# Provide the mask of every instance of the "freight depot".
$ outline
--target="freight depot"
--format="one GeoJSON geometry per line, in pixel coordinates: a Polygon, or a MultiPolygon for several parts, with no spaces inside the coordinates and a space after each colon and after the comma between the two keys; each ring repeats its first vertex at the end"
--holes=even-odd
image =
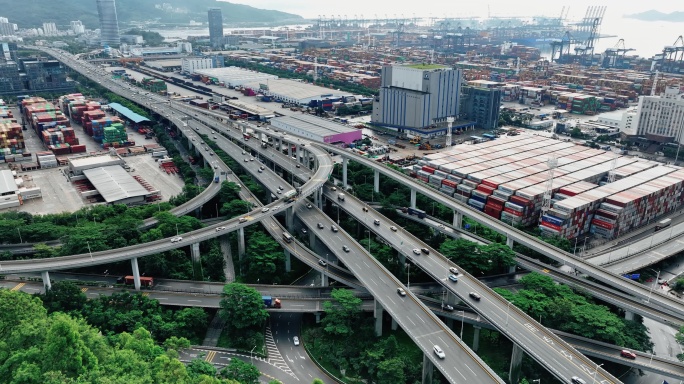
{"type": "Polygon", "coordinates": [[[491,216],[513,225],[539,226],[543,233],[571,238],[588,234],[608,238],[612,238],[677,209],[683,203],[682,185],[684,170],[678,167],[588,148],[572,143],[526,135],[504,137],[478,144],[458,146],[448,151],[424,156],[416,165],[404,168],[408,174],[434,186],[441,192],[491,216]],[[546,214],[542,214],[543,199],[549,183],[549,158],[555,163],[551,191],[551,208],[546,214]],[[609,173],[614,179],[609,182],[609,173]]]}

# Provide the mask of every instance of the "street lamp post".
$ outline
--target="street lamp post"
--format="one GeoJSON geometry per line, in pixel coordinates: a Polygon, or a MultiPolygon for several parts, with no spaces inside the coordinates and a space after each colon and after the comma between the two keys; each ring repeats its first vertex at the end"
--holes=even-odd
{"type": "Polygon", "coordinates": [[[593,380],[594,382],[596,381],[596,377],[598,369],[603,365],[605,364],[597,364],[594,374],[593,380]]]}
{"type": "Polygon", "coordinates": [[[460,311],[462,315],[461,329],[460,332],[460,339],[462,340],[463,335],[464,321],[464,313],[465,313],[464,311],[460,311]]]}
{"type": "Polygon", "coordinates": [[[176,225],[177,237],[179,234],[178,225],[176,222],[175,227],[176,225]]]}
{"type": "Polygon", "coordinates": [[[255,345],[250,351],[250,364],[253,364],[252,358],[252,354],[254,350],[256,347],[255,345]]]}
{"type": "MultiPolygon", "coordinates": [[[[652,283],[651,288],[649,291],[649,295],[647,301],[647,303],[650,303],[650,298],[653,291],[654,287],[658,282],[660,271],[661,270],[657,271],[657,275],[655,280],[653,284],[652,283]]],[[[655,270],[648,268],[652,271],[654,271],[655,270]]]]}
{"type": "Polygon", "coordinates": [[[23,241],[20,230],[17,226],[17,230],[20,238],[20,243],[23,243],[23,241]]]}
{"type": "Polygon", "coordinates": [[[90,246],[88,241],[86,241],[88,250],[91,258],[91,261],[95,261],[93,259],[93,257],[90,246]]]}
{"type": "Polygon", "coordinates": [[[407,288],[410,288],[410,264],[408,263],[406,263],[407,269],[407,288]]]}
{"type": "Polygon", "coordinates": [[[509,320],[510,305],[515,302],[512,301],[510,302],[508,302],[507,309],[506,315],[507,313],[506,322],[506,326],[508,326],[509,320]]]}

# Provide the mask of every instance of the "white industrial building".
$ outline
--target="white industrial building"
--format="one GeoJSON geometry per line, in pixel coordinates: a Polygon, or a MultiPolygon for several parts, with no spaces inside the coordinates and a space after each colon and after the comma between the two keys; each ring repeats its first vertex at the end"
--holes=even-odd
{"type": "Polygon", "coordinates": [[[74,158],[69,158],[68,163],[69,171],[72,176],[78,176],[82,175],[84,170],[114,165],[122,166],[125,162],[118,156],[107,154],[106,155],[96,156],[90,156],[74,158]]]}
{"type": "Polygon", "coordinates": [[[181,71],[185,73],[190,73],[188,74],[196,73],[197,70],[210,69],[214,66],[211,58],[181,58],[181,71]]]}
{"type": "Polygon", "coordinates": [[[285,102],[301,105],[307,105],[312,101],[323,100],[327,98],[332,98],[346,96],[350,94],[332,89],[287,79],[277,79],[271,80],[266,83],[260,82],[256,82],[248,83],[247,86],[253,89],[258,89],[263,94],[272,96],[285,102]],[[260,84],[266,85],[260,88],[260,84]]]}
{"type": "Polygon", "coordinates": [[[659,96],[640,96],[637,108],[624,112],[621,122],[621,133],[625,136],[645,136],[647,139],[659,142],[675,142],[684,143],[684,138],[682,134],[684,127],[684,95],[680,94],[680,87],[667,87],[664,93],[659,96]]]}
{"type": "Polygon", "coordinates": [[[249,84],[257,84],[257,90],[258,88],[258,84],[266,84],[270,81],[277,79],[277,76],[258,72],[232,66],[232,67],[217,68],[198,70],[195,73],[218,79],[219,82],[223,82],[227,86],[243,86],[249,84]]]}
{"type": "Polygon", "coordinates": [[[0,210],[10,208],[19,207],[26,200],[41,197],[42,195],[40,188],[34,187],[25,187],[23,178],[17,176],[16,171],[4,170],[0,170],[0,210]]]}

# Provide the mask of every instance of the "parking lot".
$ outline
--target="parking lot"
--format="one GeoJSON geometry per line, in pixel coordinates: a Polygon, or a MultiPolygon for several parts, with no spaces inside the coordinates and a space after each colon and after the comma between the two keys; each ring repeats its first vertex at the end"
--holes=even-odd
{"type": "MultiPolygon", "coordinates": [[[[62,167],[36,170],[18,173],[28,177],[28,185],[34,185],[41,188],[42,198],[27,200],[21,206],[10,210],[38,214],[51,214],[75,211],[87,205],[65,175],[68,167],[62,167]]],[[[155,188],[161,191],[162,201],[166,201],[181,192],[184,184],[182,179],[176,174],[168,174],[160,170],[159,164],[148,154],[124,157],[125,162],[131,167],[130,174],[139,176],[155,188]]],[[[87,153],[108,153],[104,149],[82,130],[81,126],[72,122],[72,126],[80,144],[86,144],[87,153]]],[[[23,131],[26,147],[32,154],[32,161],[36,161],[36,152],[46,151],[45,147],[34,130],[30,129],[23,131]]],[[[154,143],[155,139],[148,139],[131,129],[127,129],[128,136],[139,146],[149,143],[154,143]]],[[[12,111],[21,124],[21,116],[17,108],[12,111]]],[[[8,169],[8,163],[0,164],[0,169],[8,169]]],[[[80,156],[85,154],[74,154],[66,157],[80,156]]]]}

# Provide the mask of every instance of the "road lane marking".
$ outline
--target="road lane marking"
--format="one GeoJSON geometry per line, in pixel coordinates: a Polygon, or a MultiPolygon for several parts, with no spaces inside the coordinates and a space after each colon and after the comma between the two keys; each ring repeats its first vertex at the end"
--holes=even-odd
{"type": "Polygon", "coordinates": [[[84,288],[86,287],[82,288],[81,287],[81,292],[84,293],[88,291],[88,288],[84,288]]]}
{"type": "Polygon", "coordinates": [[[147,297],[151,294],[149,292],[145,292],[143,293],[142,294],[143,297],[147,297]]]}
{"type": "Polygon", "coordinates": [[[201,302],[201,300],[197,300],[189,299],[186,301],[191,302],[201,302]]]}
{"type": "Polygon", "coordinates": [[[204,360],[208,362],[212,362],[213,359],[216,354],[216,351],[209,351],[205,357],[205,359],[204,360]]]}

